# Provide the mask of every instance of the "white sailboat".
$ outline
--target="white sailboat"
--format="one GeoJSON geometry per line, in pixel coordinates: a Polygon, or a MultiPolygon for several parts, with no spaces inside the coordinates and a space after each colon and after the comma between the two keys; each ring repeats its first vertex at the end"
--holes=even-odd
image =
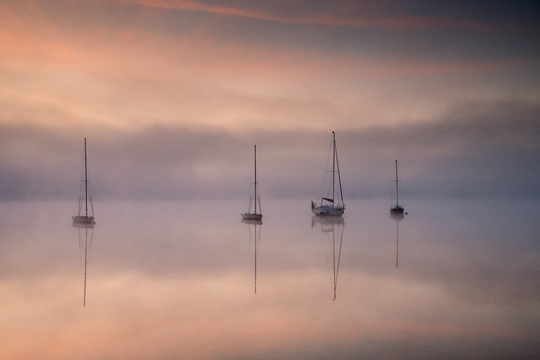
{"type": "Polygon", "coordinates": [[[332,147],[332,176],[331,193],[327,195],[327,197],[322,196],[320,205],[319,207],[315,201],[311,201],[311,207],[312,211],[315,215],[326,216],[342,216],[345,209],[345,205],[343,200],[343,196],[337,152],[335,137],[335,132],[332,131],[333,136],[332,147]],[[337,176],[339,192],[336,192],[336,173],[337,176]]]}
{"type": "Polygon", "coordinates": [[[256,145],[254,145],[254,152],[255,156],[254,167],[254,196],[249,198],[249,203],[248,212],[240,214],[244,220],[261,220],[262,218],[261,208],[260,204],[260,198],[257,193],[257,177],[256,154],[256,145]],[[252,202],[254,205],[252,213],[251,208],[252,202]],[[258,213],[257,210],[257,206],[258,204],[258,213]],[[257,205],[257,200],[259,201],[257,205]]]}
{"type": "Polygon", "coordinates": [[[94,218],[92,197],[88,195],[88,178],[87,165],[86,142],[86,137],[84,140],[84,151],[85,155],[84,160],[84,180],[81,182],[84,182],[84,196],[82,195],[79,196],[79,201],[78,214],[72,217],[74,223],[85,224],[95,224],[95,220],[94,218]],[[85,206],[85,210],[84,214],[81,214],[83,202],[85,206]],[[90,202],[90,209],[91,211],[89,216],[88,206],[90,202]]]}
{"type": "Polygon", "coordinates": [[[398,177],[397,160],[395,160],[395,164],[396,170],[395,169],[396,177],[396,181],[395,179],[396,187],[396,204],[393,205],[390,210],[392,212],[390,213],[399,214],[403,214],[404,210],[404,209],[400,204],[399,206],[398,197],[398,184],[399,182],[398,177]]]}

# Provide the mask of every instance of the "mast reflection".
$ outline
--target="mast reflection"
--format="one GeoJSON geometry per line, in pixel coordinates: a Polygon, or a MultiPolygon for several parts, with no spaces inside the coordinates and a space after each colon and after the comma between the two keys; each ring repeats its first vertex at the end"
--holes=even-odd
{"type": "Polygon", "coordinates": [[[343,236],[345,224],[343,217],[327,217],[313,216],[312,218],[311,227],[313,228],[319,223],[321,228],[321,233],[326,234],[332,234],[333,265],[334,279],[333,299],[335,302],[337,295],[337,284],[342,250],[343,236]],[[336,237],[340,238],[339,239],[339,246],[336,259],[336,237]]]}
{"type": "Polygon", "coordinates": [[[244,219],[240,221],[248,225],[250,242],[254,240],[254,293],[257,294],[257,240],[261,238],[261,232],[262,220],[250,220],[244,219]],[[252,228],[253,225],[253,230],[252,228]]]}
{"type": "Polygon", "coordinates": [[[399,221],[405,218],[403,213],[399,213],[391,212],[390,217],[396,221],[396,267],[398,267],[399,261],[399,221]]]}
{"type": "Polygon", "coordinates": [[[87,274],[88,252],[88,246],[92,247],[93,237],[93,232],[95,224],[91,223],[87,223],[73,222],[72,226],[78,228],[79,248],[81,252],[84,248],[84,286],[83,303],[83,307],[85,307],[86,299],[86,286],[87,274]],[[82,234],[84,230],[84,245],[83,240],[82,234]],[[90,239],[88,238],[90,234],[90,239]]]}

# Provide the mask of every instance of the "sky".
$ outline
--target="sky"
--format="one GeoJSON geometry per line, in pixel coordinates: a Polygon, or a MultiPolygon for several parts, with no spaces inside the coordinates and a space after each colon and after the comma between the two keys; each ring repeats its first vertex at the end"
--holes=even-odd
{"type": "Polygon", "coordinates": [[[345,199],[393,197],[394,161],[399,160],[400,198],[540,198],[540,1],[299,1],[65,0],[0,0],[0,200],[77,199],[83,163],[83,138],[88,140],[88,167],[94,199],[228,199],[245,197],[253,176],[253,144],[257,144],[258,179],[262,198],[314,198],[319,195],[332,134],[335,130],[345,199]]]}

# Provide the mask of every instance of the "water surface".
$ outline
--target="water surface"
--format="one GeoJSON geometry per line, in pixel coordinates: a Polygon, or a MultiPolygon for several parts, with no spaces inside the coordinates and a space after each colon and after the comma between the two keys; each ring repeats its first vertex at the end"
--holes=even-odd
{"type": "Polygon", "coordinates": [[[184,359],[188,358],[233,359],[341,358],[346,359],[446,359],[459,358],[496,359],[529,358],[540,355],[540,245],[537,223],[540,215],[537,201],[407,201],[403,220],[390,217],[391,200],[350,200],[342,220],[332,221],[311,216],[308,200],[264,201],[262,226],[240,221],[245,205],[242,201],[128,202],[95,202],[97,225],[92,229],[72,227],[71,218],[77,204],[70,202],[0,202],[0,357],[23,359],[184,359]]]}

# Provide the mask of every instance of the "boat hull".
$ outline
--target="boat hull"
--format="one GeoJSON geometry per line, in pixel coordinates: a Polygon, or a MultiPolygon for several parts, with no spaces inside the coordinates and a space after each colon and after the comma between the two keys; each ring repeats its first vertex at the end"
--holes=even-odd
{"type": "Polygon", "coordinates": [[[242,213],[241,215],[244,220],[261,220],[262,218],[262,214],[254,213],[242,213]]]}
{"type": "Polygon", "coordinates": [[[344,212],[345,208],[343,207],[342,207],[321,206],[317,207],[312,207],[312,211],[315,215],[322,216],[342,216],[344,212]]]}
{"type": "Polygon", "coordinates": [[[86,216],[78,215],[72,217],[74,223],[85,224],[95,224],[95,220],[93,216],[86,216]]]}
{"type": "Polygon", "coordinates": [[[391,207],[390,212],[394,214],[403,214],[404,210],[404,208],[399,205],[395,205],[391,207]]]}

